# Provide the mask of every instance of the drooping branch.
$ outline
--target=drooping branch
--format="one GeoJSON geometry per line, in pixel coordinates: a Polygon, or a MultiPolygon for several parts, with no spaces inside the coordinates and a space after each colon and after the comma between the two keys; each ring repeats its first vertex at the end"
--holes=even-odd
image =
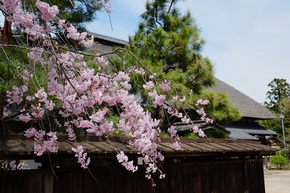
{"type": "MultiPolygon", "coordinates": [[[[108,136],[113,132],[120,132],[131,138],[129,145],[138,151],[142,155],[146,169],[146,178],[151,179],[153,173],[159,172],[161,178],[165,177],[158,165],[163,161],[164,157],[157,149],[156,143],[160,140],[160,121],[142,106],[137,96],[131,93],[132,89],[131,75],[139,77],[142,82],[140,87],[149,98],[148,105],[160,110],[160,118],[165,119],[167,115],[176,117],[186,123],[190,122],[189,116],[185,113],[180,112],[175,108],[168,107],[169,105],[179,103],[184,104],[187,99],[183,96],[170,96],[170,92],[178,95],[167,80],[158,76],[137,57],[131,52],[123,48],[118,48],[109,53],[95,53],[74,49],[70,50],[69,41],[87,48],[94,44],[94,37],[89,38],[86,32],[81,33],[71,24],[57,17],[59,11],[58,7],[40,1],[36,2],[35,10],[37,14],[29,13],[19,5],[10,10],[9,4],[5,1],[1,8],[6,6],[7,11],[11,11],[11,21],[25,31],[30,42],[23,42],[24,46],[11,45],[18,48],[27,50],[27,63],[20,63],[19,76],[21,80],[7,94],[8,104],[29,104],[20,111],[6,115],[1,121],[16,117],[26,123],[41,123],[40,129],[33,125],[24,132],[25,137],[35,139],[35,154],[40,156],[46,153],[56,153],[58,149],[57,142],[58,134],[65,129],[68,139],[72,141],[77,140],[76,133],[82,131],[101,137],[108,136]],[[130,67],[124,65],[123,69],[113,69],[113,62],[109,62],[104,56],[118,52],[131,55],[134,61],[130,67]],[[46,115],[56,111],[58,112],[57,120],[63,120],[60,124],[61,131],[54,128],[44,129],[43,121],[46,115]],[[57,44],[57,37],[55,25],[63,35],[64,40],[62,45],[57,44]],[[93,64],[94,68],[90,67],[89,63],[93,64]],[[114,107],[118,113],[113,112],[114,107]]],[[[83,147],[79,146],[72,149],[82,167],[87,169],[90,161],[83,147]]],[[[128,170],[134,172],[137,168],[124,152],[116,152],[116,159],[128,170]]],[[[173,125],[168,130],[172,138],[174,148],[181,148],[178,144],[179,138],[173,125]]],[[[203,137],[203,132],[196,129],[193,131],[203,137]]],[[[200,115],[205,119],[205,111],[199,110],[200,115]]],[[[155,16],[158,22],[158,13],[156,9],[155,16]]],[[[207,103],[203,101],[199,103],[207,103]]]]}

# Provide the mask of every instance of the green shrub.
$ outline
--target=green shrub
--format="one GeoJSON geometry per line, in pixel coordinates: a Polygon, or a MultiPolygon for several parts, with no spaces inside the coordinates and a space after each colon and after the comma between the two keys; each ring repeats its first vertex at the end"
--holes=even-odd
{"type": "Polygon", "coordinates": [[[278,169],[282,169],[288,162],[287,158],[283,157],[285,156],[279,155],[274,155],[274,156],[270,158],[270,160],[278,169]]]}
{"type": "Polygon", "coordinates": [[[290,155],[289,148],[287,149],[283,149],[279,151],[279,155],[282,155],[283,156],[289,160],[290,159],[290,155]]]}

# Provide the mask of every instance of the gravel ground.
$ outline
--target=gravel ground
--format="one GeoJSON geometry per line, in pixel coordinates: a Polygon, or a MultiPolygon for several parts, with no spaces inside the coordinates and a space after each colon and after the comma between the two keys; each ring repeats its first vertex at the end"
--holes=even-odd
{"type": "Polygon", "coordinates": [[[290,193],[290,170],[264,170],[265,181],[265,185],[266,193],[290,193]]]}

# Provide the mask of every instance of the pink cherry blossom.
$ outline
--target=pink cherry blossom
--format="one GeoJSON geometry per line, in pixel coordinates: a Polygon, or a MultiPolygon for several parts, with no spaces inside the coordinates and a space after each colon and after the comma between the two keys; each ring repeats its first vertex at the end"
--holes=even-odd
{"type": "Polygon", "coordinates": [[[63,19],[59,19],[58,24],[58,25],[61,29],[65,29],[69,26],[67,26],[67,21],[63,19]]]}
{"type": "Polygon", "coordinates": [[[27,70],[23,70],[22,74],[21,75],[22,80],[28,82],[31,78],[32,77],[34,76],[29,72],[27,70]]]}
{"type": "Polygon", "coordinates": [[[28,54],[29,58],[30,58],[36,62],[39,61],[41,61],[41,57],[44,50],[43,48],[35,47],[36,48],[32,48],[28,54]]]}
{"type": "Polygon", "coordinates": [[[21,0],[1,0],[2,5],[1,6],[1,10],[3,10],[6,14],[11,15],[12,15],[16,14],[19,10],[21,6],[22,5],[21,0]]]}
{"type": "Polygon", "coordinates": [[[24,132],[24,136],[29,137],[27,138],[34,137],[37,131],[35,128],[30,128],[28,129],[24,132]]]}
{"type": "Polygon", "coordinates": [[[178,100],[181,102],[182,102],[186,101],[186,97],[184,96],[178,100]]]}
{"type": "Polygon", "coordinates": [[[80,163],[82,168],[86,169],[86,167],[87,169],[90,162],[90,158],[88,157],[87,156],[87,152],[86,154],[83,148],[83,146],[78,145],[77,148],[72,148],[72,151],[75,152],[75,157],[79,158],[78,159],[78,163],[80,163]]]}
{"type": "Polygon", "coordinates": [[[48,139],[45,142],[44,140],[44,144],[43,144],[46,150],[52,153],[57,153],[58,149],[57,145],[57,141],[58,137],[57,138],[56,132],[51,132],[50,130],[50,132],[46,134],[46,135],[48,139]]]}
{"type": "Polygon", "coordinates": [[[109,1],[109,3],[105,8],[106,11],[109,15],[112,11],[112,5],[109,1]]]}
{"type": "Polygon", "coordinates": [[[190,122],[190,118],[189,117],[185,115],[185,116],[182,117],[181,121],[184,123],[189,123],[190,122]]]}
{"type": "Polygon", "coordinates": [[[160,84],[159,85],[160,88],[165,92],[169,91],[171,89],[170,85],[170,81],[164,80],[166,81],[164,81],[160,84]]]}
{"type": "Polygon", "coordinates": [[[44,155],[43,154],[46,150],[46,148],[42,145],[38,143],[35,142],[34,145],[34,153],[38,156],[44,155]]]}
{"type": "Polygon", "coordinates": [[[40,10],[41,14],[41,18],[45,21],[47,22],[53,20],[58,13],[59,11],[58,7],[54,5],[55,6],[50,6],[50,5],[44,2],[38,0],[36,3],[37,8],[40,10]]]}
{"type": "Polygon", "coordinates": [[[6,95],[8,99],[7,98],[7,102],[11,104],[13,103],[20,104],[23,100],[24,94],[28,89],[26,85],[24,85],[20,87],[13,86],[11,91],[7,91],[6,95]]]}
{"type": "Polygon", "coordinates": [[[169,132],[170,136],[174,138],[175,136],[176,138],[177,132],[176,127],[172,125],[168,128],[168,134],[169,132]]]}
{"type": "Polygon", "coordinates": [[[200,129],[199,128],[198,135],[201,137],[205,137],[205,135],[204,131],[203,131],[200,129]]]}
{"type": "Polygon", "coordinates": [[[149,82],[145,82],[147,83],[143,85],[143,88],[147,90],[151,90],[154,86],[154,82],[152,81],[147,81],[149,82]]]}
{"type": "Polygon", "coordinates": [[[198,105],[208,105],[209,104],[209,100],[198,99],[196,103],[198,105]]]}
{"type": "Polygon", "coordinates": [[[72,127],[72,124],[68,122],[65,122],[64,125],[66,128],[66,130],[68,134],[68,138],[70,141],[74,141],[76,138],[75,132],[74,131],[72,127]]]}
{"type": "Polygon", "coordinates": [[[83,41],[80,42],[87,48],[89,48],[93,46],[94,42],[94,36],[90,36],[92,37],[90,39],[86,39],[85,41],[85,37],[83,41]]]}
{"type": "Polygon", "coordinates": [[[47,94],[44,90],[42,87],[40,90],[39,89],[35,95],[35,97],[36,97],[41,101],[45,101],[47,98],[47,94]]]}
{"type": "Polygon", "coordinates": [[[36,130],[34,136],[35,141],[42,141],[44,138],[45,134],[46,134],[44,130],[36,130]]]}
{"type": "Polygon", "coordinates": [[[39,25],[35,25],[37,24],[34,25],[31,27],[26,28],[25,31],[29,36],[29,39],[32,41],[34,41],[40,38],[41,36],[42,38],[42,35],[46,34],[46,31],[44,27],[39,25]]]}
{"type": "Polygon", "coordinates": [[[45,110],[42,106],[41,108],[41,104],[39,103],[36,105],[31,105],[32,111],[31,115],[35,118],[38,119],[42,119],[44,115],[45,111],[45,110]]]}
{"type": "Polygon", "coordinates": [[[9,20],[14,22],[14,24],[23,26],[25,28],[30,28],[34,25],[34,21],[36,17],[33,13],[28,13],[20,12],[18,13],[13,15],[13,19],[11,19],[9,20]]]}
{"type": "Polygon", "coordinates": [[[171,144],[172,148],[174,148],[176,150],[181,150],[182,149],[178,141],[175,141],[175,142],[171,144]]]}
{"type": "Polygon", "coordinates": [[[123,151],[122,151],[116,155],[117,159],[128,171],[132,171],[133,172],[137,171],[138,167],[133,165],[133,161],[128,161],[128,157],[125,155],[123,151]]]}
{"type": "Polygon", "coordinates": [[[177,96],[173,96],[172,100],[170,101],[174,102],[177,101],[179,97],[177,96]]]}
{"type": "Polygon", "coordinates": [[[96,56],[95,59],[102,67],[104,67],[108,65],[108,61],[102,56],[96,56]]]}
{"type": "Polygon", "coordinates": [[[32,120],[31,116],[27,113],[23,114],[22,113],[19,117],[19,120],[25,122],[26,123],[32,120]]]}
{"type": "Polygon", "coordinates": [[[131,69],[131,71],[141,75],[144,75],[145,74],[145,70],[142,68],[138,68],[134,67],[136,68],[131,69]]]}
{"type": "Polygon", "coordinates": [[[165,95],[157,95],[154,97],[154,101],[153,104],[158,106],[162,106],[164,104],[166,97],[165,95]]]}

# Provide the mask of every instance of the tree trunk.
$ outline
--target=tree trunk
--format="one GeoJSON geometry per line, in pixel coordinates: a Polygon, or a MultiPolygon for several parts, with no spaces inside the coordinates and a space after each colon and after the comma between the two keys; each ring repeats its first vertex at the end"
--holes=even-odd
{"type": "Polygon", "coordinates": [[[6,45],[8,45],[10,40],[12,36],[11,23],[10,21],[9,21],[5,18],[4,24],[2,32],[2,43],[6,45]]]}
{"type": "Polygon", "coordinates": [[[159,124],[161,129],[164,130],[164,129],[167,125],[168,124],[165,114],[163,107],[158,106],[157,109],[158,117],[160,121],[160,122],[159,124]]]}

